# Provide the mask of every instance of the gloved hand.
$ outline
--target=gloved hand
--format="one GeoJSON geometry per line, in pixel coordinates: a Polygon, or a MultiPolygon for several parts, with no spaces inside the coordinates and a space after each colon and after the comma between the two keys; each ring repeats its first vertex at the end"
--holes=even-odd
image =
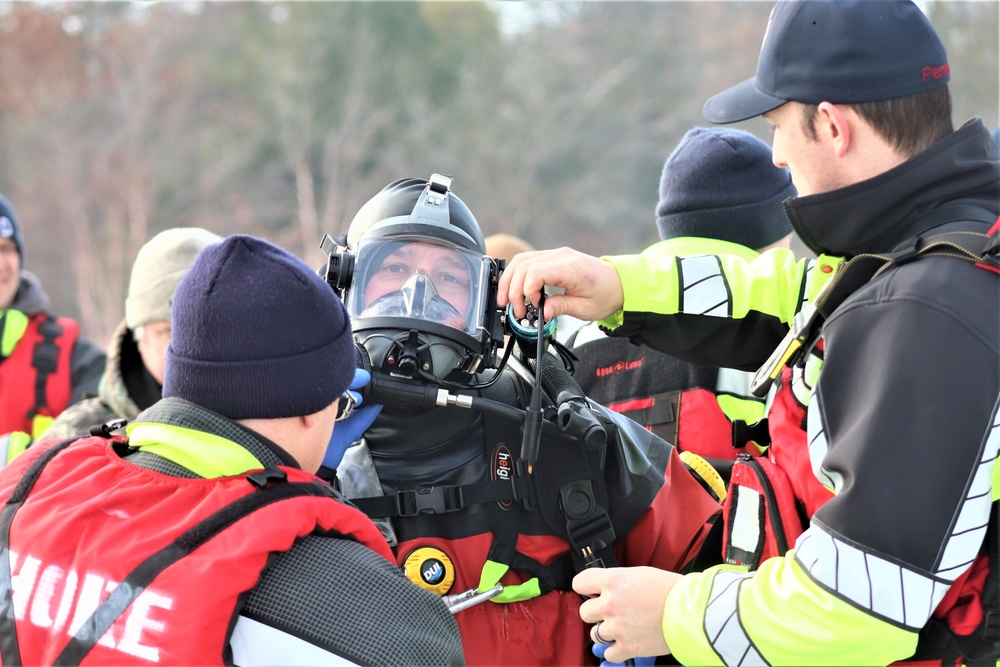
{"type": "Polygon", "coordinates": [[[612,644],[608,643],[594,643],[592,646],[592,652],[597,658],[601,659],[600,667],[653,667],[655,664],[655,657],[638,657],[627,660],[626,663],[612,663],[604,660],[604,655],[607,649],[612,644]]]}
{"type": "Polygon", "coordinates": [[[383,407],[381,404],[373,404],[362,407],[362,395],[356,391],[367,385],[371,378],[370,373],[362,369],[356,369],[354,378],[349,387],[349,392],[355,400],[355,406],[350,415],[342,421],[336,423],[323,462],[323,466],[333,469],[338,467],[348,447],[358,440],[374,421],[383,407]]]}

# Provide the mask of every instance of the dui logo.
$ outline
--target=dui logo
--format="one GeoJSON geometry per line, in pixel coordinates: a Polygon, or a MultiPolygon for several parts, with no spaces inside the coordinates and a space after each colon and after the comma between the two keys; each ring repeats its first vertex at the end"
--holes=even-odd
{"type": "Polygon", "coordinates": [[[10,238],[14,236],[14,229],[13,224],[7,216],[0,216],[0,237],[6,238],[10,238]]]}
{"type": "Polygon", "coordinates": [[[403,568],[407,578],[419,586],[433,592],[438,595],[446,595],[453,585],[455,580],[455,567],[449,556],[441,550],[433,547],[421,547],[412,551],[404,560],[403,568]]]}
{"type": "MultiPolygon", "coordinates": [[[[501,480],[506,481],[512,481],[514,476],[514,464],[513,457],[509,449],[504,444],[499,444],[494,453],[492,471],[492,479],[495,481],[501,480]]],[[[503,509],[507,509],[512,505],[512,500],[502,500],[497,502],[503,509]]]]}

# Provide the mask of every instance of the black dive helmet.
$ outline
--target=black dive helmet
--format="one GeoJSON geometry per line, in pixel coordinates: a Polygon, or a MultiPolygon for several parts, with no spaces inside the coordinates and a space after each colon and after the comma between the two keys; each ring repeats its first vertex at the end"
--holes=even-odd
{"type": "Polygon", "coordinates": [[[443,384],[470,385],[476,373],[496,366],[497,351],[504,341],[503,325],[496,302],[497,283],[501,267],[486,255],[484,237],[471,211],[450,189],[453,178],[434,173],[429,180],[410,178],[398,180],[385,187],[359,210],[349,227],[346,246],[335,247],[325,238],[324,249],[328,251],[327,280],[347,305],[362,365],[387,375],[443,384]]]}

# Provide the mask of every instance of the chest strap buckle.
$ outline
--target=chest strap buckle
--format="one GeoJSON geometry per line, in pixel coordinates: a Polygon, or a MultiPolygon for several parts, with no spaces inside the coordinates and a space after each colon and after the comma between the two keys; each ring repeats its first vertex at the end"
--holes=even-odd
{"type": "Polygon", "coordinates": [[[457,486],[437,486],[397,492],[395,496],[397,510],[400,516],[415,516],[422,513],[440,514],[457,511],[464,508],[464,496],[462,488],[457,486]]]}

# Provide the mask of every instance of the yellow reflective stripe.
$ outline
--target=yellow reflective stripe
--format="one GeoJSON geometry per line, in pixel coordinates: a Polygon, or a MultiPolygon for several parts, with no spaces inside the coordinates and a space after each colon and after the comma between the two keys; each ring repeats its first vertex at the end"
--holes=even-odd
{"type": "MultiPolygon", "coordinates": [[[[712,239],[678,238],[654,244],[638,255],[608,256],[601,258],[615,266],[623,285],[625,298],[624,311],[653,313],[670,315],[679,313],[681,278],[678,272],[677,256],[716,255],[726,284],[731,291],[731,309],[733,319],[742,319],[752,310],[776,317],[783,322],[790,322],[799,307],[809,260],[797,260],[792,250],[778,248],[759,254],[741,245],[712,239]]],[[[606,326],[620,325],[623,315],[619,312],[600,322],[606,326]]]]}
{"type": "Polygon", "coordinates": [[[740,567],[720,566],[698,573],[686,575],[671,589],[666,602],[663,621],[664,637],[680,664],[720,665],[719,654],[730,655],[750,645],[771,665],[857,665],[888,664],[913,654],[918,635],[881,620],[836,597],[815,583],[794,560],[794,550],[786,556],[768,559],[753,575],[739,575],[740,567]],[[728,582],[727,590],[739,585],[739,595],[727,601],[728,608],[719,607],[720,598],[711,598],[716,575],[730,577],[746,577],[741,583],[728,582]],[[713,628],[714,648],[706,634],[705,625],[713,628]],[[724,631],[718,631],[719,623],[725,623],[724,631]],[[710,612],[715,620],[707,619],[710,612]]]}
{"type": "Polygon", "coordinates": [[[8,433],[5,437],[7,441],[7,449],[5,463],[8,464],[27,449],[32,444],[32,438],[28,433],[20,431],[8,433]]]}
{"type": "Polygon", "coordinates": [[[6,358],[10,356],[27,329],[29,322],[29,317],[22,312],[12,309],[7,309],[0,318],[0,323],[2,323],[2,333],[0,333],[0,357],[6,358]]]}
{"type": "Polygon", "coordinates": [[[236,475],[265,466],[243,447],[225,438],[200,431],[171,425],[146,422],[134,422],[125,427],[130,445],[155,454],[181,465],[204,478],[214,478],[236,475]]]}
{"type": "Polygon", "coordinates": [[[715,574],[724,571],[746,572],[745,568],[729,565],[721,565],[699,573],[686,574],[671,588],[665,603],[661,629],[672,654],[682,665],[722,665],[723,663],[712,647],[705,632],[704,623],[705,610],[708,606],[715,574]]]}
{"type": "Polygon", "coordinates": [[[818,585],[794,560],[794,548],[786,557],[769,559],[762,564],[754,579],[742,587],[739,605],[744,626],[758,648],[771,664],[856,665],[888,664],[913,655],[919,635],[875,617],[834,595],[818,585]]]}
{"type": "MultiPolygon", "coordinates": [[[[495,603],[508,603],[527,600],[536,597],[541,594],[537,577],[516,585],[505,585],[503,591],[498,595],[489,600],[495,603]]],[[[482,592],[494,587],[508,570],[510,566],[487,560],[483,567],[478,589],[482,592]]]]}

